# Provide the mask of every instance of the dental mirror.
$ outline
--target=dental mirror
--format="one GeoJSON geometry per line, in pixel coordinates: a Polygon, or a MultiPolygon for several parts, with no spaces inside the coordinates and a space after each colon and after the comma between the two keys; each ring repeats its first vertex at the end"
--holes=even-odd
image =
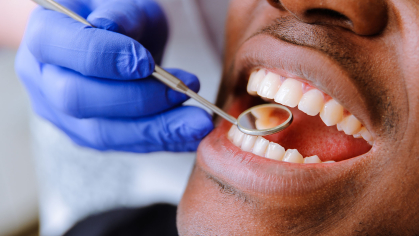
{"type": "Polygon", "coordinates": [[[261,105],[255,106],[245,111],[238,117],[237,121],[239,130],[240,130],[244,133],[251,135],[263,136],[279,132],[285,129],[292,123],[293,119],[293,115],[290,110],[286,107],[278,104],[265,104],[261,105]]]}
{"type": "MultiPolygon", "coordinates": [[[[264,136],[276,133],[281,131],[288,127],[293,122],[293,114],[287,107],[277,104],[264,104],[253,107],[243,112],[237,119],[228,114],[188,88],[182,81],[160,67],[156,65],[155,70],[152,74],[153,76],[171,88],[177,91],[187,95],[199,102],[223,118],[235,125],[237,125],[239,130],[246,134],[257,136],[264,136]]],[[[32,0],[44,8],[62,13],[84,24],[94,27],[82,17],[53,0],[32,0]]]]}

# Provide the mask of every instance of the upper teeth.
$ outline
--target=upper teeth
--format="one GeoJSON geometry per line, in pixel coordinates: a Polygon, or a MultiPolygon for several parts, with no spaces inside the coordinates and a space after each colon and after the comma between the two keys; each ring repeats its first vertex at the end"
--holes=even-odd
{"type": "Polygon", "coordinates": [[[374,141],[370,133],[362,125],[356,117],[349,113],[344,115],[344,109],[338,102],[333,99],[326,101],[324,93],[295,79],[290,78],[286,78],[264,69],[251,72],[247,88],[248,93],[252,95],[258,95],[264,98],[272,99],[276,102],[286,106],[293,107],[298,106],[298,109],[311,116],[318,115],[320,112],[320,117],[327,126],[337,125],[338,131],[343,131],[348,135],[352,135],[356,138],[363,138],[372,145],[374,141]]]}
{"type": "Polygon", "coordinates": [[[298,105],[298,109],[302,111],[311,116],[315,116],[316,115],[322,110],[324,103],[324,97],[322,93],[318,90],[316,89],[312,89],[305,93],[304,94],[301,99],[298,105]]]}
{"type": "Polygon", "coordinates": [[[303,83],[300,82],[294,79],[286,79],[280,87],[275,96],[275,102],[291,107],[296,107],[299,103],[303,95],[303,83]]]}

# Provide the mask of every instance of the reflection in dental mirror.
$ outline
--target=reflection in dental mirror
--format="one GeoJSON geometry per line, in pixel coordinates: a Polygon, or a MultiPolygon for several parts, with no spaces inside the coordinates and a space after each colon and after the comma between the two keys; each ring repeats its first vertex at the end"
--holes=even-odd
{"type": "Polygon", "coordinates": [[[276,133],[281,131],[288,127],[292,122],[293,116],[290,110],[286,107],[281,105],[275,104],[266,104],[257,106],[251,108],[242,113],[237,120],[238,127],[242,132],[250,135],[254,135],[263,136],[276,133]]]}

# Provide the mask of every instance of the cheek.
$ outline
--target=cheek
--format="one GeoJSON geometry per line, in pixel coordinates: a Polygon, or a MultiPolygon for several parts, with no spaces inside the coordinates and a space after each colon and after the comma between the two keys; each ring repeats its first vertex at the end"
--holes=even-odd
{"type": "Polygon", "coordinates": [[[254,21],[253,17],[248,17],[254,14],[253,12],[257,6],[260,1],[258,0],[231,0],[229,8],[228,15],[226,23],[226,39],[224,55],[225,55],[225,61],[229,61],[233,58],[234,53],[242,40],[252,21],[254,21]]]}
{"type": "MultiPolygon", "coordinates": [[[[179,205],[177,215],[177,224],[179,235],[233,235],[238,232],[242,232],[247,226],[252,225],[252,218],[243,205],[243,200],[222,192],[219,186],[211,180],[209,180],[203,172],[195,168],[192,174],[186,190],[179,205]]],[[[244,231],[249,233],[249,228],[244,231]]]]}
{"type": "Polygon", "coordinates": [[[219,212],[223,212],[223,204],[215,200],[219,192],[216,185],[210,182],[202,171],[200,171],[195,167],[181,201],[178,207],[177,218],[177,224],[179,235],[204,235],[209,232],[213,231],[215,225],[222,223],[217,216],[213,215],[219,212]]]}

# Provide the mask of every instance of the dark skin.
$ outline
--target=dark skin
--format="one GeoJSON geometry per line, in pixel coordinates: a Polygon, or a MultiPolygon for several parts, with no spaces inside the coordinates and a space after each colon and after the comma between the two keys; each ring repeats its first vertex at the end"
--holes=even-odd
{"type": "MultiPolygon", "coordinates": [[[[234,114],[234,101],[242,99],[250,69],[256,64],[266,67],[276,67],[264,62],[262,58],[282,58],[286,62],[288,55],[297,55],[304,59],[306,64],[315,64],[319,71],[294,73],[325,93],[333,97],[363,123],[376,140],[371,150],[365,154],[342,162],[352,163],[350,167],[336,165],[326,171],[340,173],[319,187],[293,192],[250,189],[211,168],[205,156],[209,153],[221,153],[226,150],[211,151],[221,142],[226,142],[222,137],[224,122],[202,142],[198,150],[197,162],[178,210],[178,231],[182,235],[419,235],[419,121],[419,1],[407,0],[396,1],[362,0],[293,0],[232,0],[228,18],[223,80],[218,104],[234,114]],[[243,52],[251,52],[255,47],[263,56],[257,60],[250,55],[243,60],[243,52]],[[322,69],[323,64],[332,65],[322,69]]],[[[307,170],[292,169],[296,172],[307,170]]]]}

